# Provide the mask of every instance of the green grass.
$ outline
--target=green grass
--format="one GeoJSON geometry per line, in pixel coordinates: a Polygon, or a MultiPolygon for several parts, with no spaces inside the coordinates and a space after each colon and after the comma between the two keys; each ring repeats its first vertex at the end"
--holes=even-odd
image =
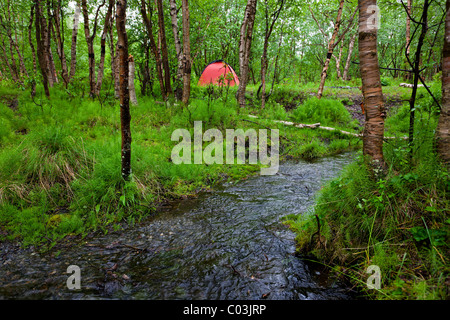
{"type": "Polygon", "coordinates": [[[112,228],[119,229],[122,222],[134,223],[147,215],[157,213],[156,207],[164,201],[194,195],[199,191],[210,188],[225,179],[243,180],[250,175],[259,173],[260,165],[174,165],[171,161],[171,150],[178,143],[170,140],[174,129],[187,128],[192,134],[194,121],[202,121],[204,131],[210,128],[217,128],[223,132],[226,128],[260,129],[268,127],[280,130],[281,157],[313,159],[359,147],[357,141],[332,132],[321,132],[308,129],[298,129],[273,123],[269,119],[290,119],[291,113],[275,102],[270,101],[264,110],[259,109],[257,99],[252,107],[242,109],[237,106],[234,96],[236,88],[222,89],[193,86],[193,95],[189,107],[185,108],[173,100],[166,105],[150,97],[138,97],[139,105],[132,107],[132,164],[133,180],[125,183],[120,174],[120,112],[118,102],[106,93],[96,100],[89,99],[86,94],[75,94],[81,90],[86,90],[85,86],[71,87],[67,90],[55,87],[51,89],[51,100],[45,98],[42,88],[38,85],[35,100],[30,99],[29,92],[7,87],[0,89],[4,96],[0,107],[0,145],[0,221],[3,237],[20,243],[24,246],[35,245],[50,248],[69,234],[83,234],[95,230],[106,232],[112,228]],[[257,114],[260,119],[254,123],[244,121],[248,113],[257,114]],[[6,101],[12,97],[18,99],[17,109],[12,110],[6,101]]]}

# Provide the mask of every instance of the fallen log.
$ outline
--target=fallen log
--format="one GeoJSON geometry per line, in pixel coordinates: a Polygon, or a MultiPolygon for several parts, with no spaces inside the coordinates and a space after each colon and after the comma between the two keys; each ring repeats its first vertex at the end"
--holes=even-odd
{"type": "MultiPolygon", "coordinates": [[[[293,126],[297,128],[308,128],[315,129],[317,128],[330,131],[336,131],[346,135],[349,135],[357,137],[362,137],[362,134],[358,134],[330,127],[321,126],[320,123],[310,124],[303,124],[280,120],[270,120],[277,123],[285,124],[283,125],[293,126]]],[[[248,115],[249,117],[254,118],[259,118],[256,116],[252,115],[248,115]]]]}
{"type": "MultiPolygon", "coordinates": [[[[399,86],[404,87],[412,88],[415,86],[412,84],[404,83],[400,83],[399,86]]],[[[422,84],[418,84],[417,87],[423,87],[423,86],[422,84]]]]}
{"type": "Polygon", "coordinates": [[[345,86],[325,86],[325,88],[341,89],[359,89],[359,87],[345,86]]]}
{"type": "MultiPolygon", "coordinates": [[[[310,124],[303,124],[280,120],[270,120],[271,121],[289,126],[293,126],[297,128],[304,128],[319,129],[338,132],[345,135],[348,135],[356,137],[363,137],[363,133],[354,133],[342,130],[335,128],[323,126],[320,125],[320,123],[310,124]]],[[[384,139],[397,139],[395,138],[406,140],[409,138],[407,137],[384,137],[384,139]]],[[[246,115],[249,117],[258,119],[258,117],[254,115],[246,115]]]]}

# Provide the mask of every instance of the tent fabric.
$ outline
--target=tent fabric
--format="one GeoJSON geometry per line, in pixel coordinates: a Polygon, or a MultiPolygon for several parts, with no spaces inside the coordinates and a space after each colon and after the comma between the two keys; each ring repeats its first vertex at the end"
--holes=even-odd
{"type": "Polygon", "coordinates": [[[198,83],[199,86],[206,86],[212,84],[216,85],[220,85],[220,80],[222,75],[224,80],[223,85],[227,85],[232,86],[239,85],[239,80],[234,70],[227,63],[222,60],[215,60],[206,66],[202,73],[198,83]],[[227,74],[229,79],[230,72],[232,75],[232,80],[227,80],[227,74]]]}

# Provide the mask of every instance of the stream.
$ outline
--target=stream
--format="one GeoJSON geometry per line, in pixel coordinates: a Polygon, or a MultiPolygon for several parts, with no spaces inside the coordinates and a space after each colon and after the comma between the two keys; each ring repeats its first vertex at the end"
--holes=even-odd
{"type": "Polygon", "coordinates": [[[351,299],[351,291],[343,285],[329,280],[323,270],[295,255],[295,234],[279,221],[285,215],[304,213],[314,202],[314,195],[327,180],[338,175],[342,168],[353,160],[353,153],[346,154],[321,159],[313,163],[303,162],[288,162],[280,165],[278,173],[272,176],[255,176],[237,183],[225,182],[210,192],[200,193],[197,198],[177,201],[169,209],[163,210],[139,223],[119,231],[92,235],[72,242],[56,252],[41,253],[33,248],[23,249],[13,245],[0,244],[0,299],[146,299],[241,300],[252,299],[285,300],[289,299],[312,300],[332,300],[351,299]],[[81,289],[68,290],[67,281],[71,274],[66,271],[69,265],[79,266],[81,289]]]}

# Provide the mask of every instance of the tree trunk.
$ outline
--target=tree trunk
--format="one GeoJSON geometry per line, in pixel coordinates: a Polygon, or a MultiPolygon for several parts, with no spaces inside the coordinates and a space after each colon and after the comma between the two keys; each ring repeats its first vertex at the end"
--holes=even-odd
{"type": "Polygon", "coordinates": [[[276,21],[277,20],[282,9],[284,4],[284,0],[279,0],[280,7],[271,15],[272,19],[270,26],[269,25],[269,20],[268,5],[267,0],[265,2],[265,33],[263,49],[263,53],[261,59],[261,88],[262,92],[261,97],[261,108],[264,109],[266,100],[266,75],[268,64],[267,52],[268,50],[269,39],[273,31],[274,26],[276,21]]]}
{"type": "Polygon", "coordinates": [[[178,64],[177,71],[174,82],[173,87],[174,85],[174,90],[175,96],[178,100],[182,100],[182,91],[183,83],[182,85],[183,69],[183,59],[181,43],[179,35],[178,21],[177,16],[177,7],[176,0],[169,0],[170,8],[170,13],[172,29],[174,37],[174,41],[176,53],[178,64]]]}
{"type": "MultiPolygon", "coordinates": [[[[34,15],[35,5],[31,6],[30,14],[30,18],[28,26],[28,40],[30,47],[32,56],[33,68],[33,74],[35,75],[37,71],[36,56],[36,52],[32,39],[32,29],[34,17],[34,15]]],[[[31,96],[34,97],[36,93],[36,82],[34,77],[35,76],[31,77],[31,96]]]]}
{"type": "Polygon", "coordinates": [[[95,95],[98,96],[101,90],[104,73],[104,65],[106,49],[106,37],[111,26],[112,20],[111,22],[112,9],[114,5],[114,0],[109,0],[109,2],[107,12],[105,16],[105,21],[103,30],[101,38],[101,48],[100,59],[98,67],[97,81],[95,89],[95,95]]]}
{"type": "Polygon", "coordinates": [[[113,26],[113,20],[115,16],[115,12],[111,17],[111,26],[109,29],[109,44],[110,48],[111,66],[111,74],[114,82],[114,86],[115,98],[118,99],[119,97],[119,91],[120,87],[119,80],[119,70],[118,66],[117,47],[116,43],[114,42],[114,38],[112,24],[113,26]]]}
{"type": "Polygon", "coordinates": [[[177,57],[179,57],[182,51],[181,43],[179,35],[178,21],[177,16],[177,7],[176,0],[169,0],[170,8],[170,13],[172,29],[174,37],[174,41],[176,53],[177,57]]]}
{"type": "Polygon", "coordinates": [[[71,78],[72,79],[75,74],[76,68],[76,47],[78,30],[79,22],[80,10],[79,1],[76,1],[76,5],[75,10],[73,22],[72,36],[71,49],[71,60],[70,67],[69,82],[71,78]]]}
{"type": "MultiPolygon", "coordinates": [[[[406,51],[405,53],[408,59],[410,52],[410,40],[411,42],[410,35],[410,18],[411,12],[412,0],[407,0],[407,6],[406,11],[407,9],[406,20],[406,51]]],[[[412,77],[411,76],[410,72],[405,72],[405,79],[408,80],[412,77]]],[[[408,61],[407,62],[406,60],[405,65],[408,66],[408,61]]]]}
{"type": "Polygon", "coordinates": [[[38,60],[43,79],[43,84],[46,97],[50,99],[49,87],[48,74],[49,76],[48,64],[47,57],[46,59],[47,52],[45,49],[45,40],[43,36],[45,32],[41,29],[46,26],[45,20],[43,23],[42,13],[42,9],[41,5],[40,0],[35,0],[35,17],[36,15],[35,21],[36,37],[38,60]]]}
{"type": "Polygon", "coordinates": [[[165,33],[164,12],[163,7],[162,0],[156,0],[157,4],[159,30],[161,45],[162,65],[164,70],[165,88],[168,95],[172,94],[171,82],[170,69],[168,59],[168,54],[166,37],[165,33]]]}
{"type": "Polygon", "coordinates": [[[30,17],[29,23],[28,26],[28,40],[31,50],[33,65],[33,70],[34,74],[37,70],[36,57],[36,52],[32,39],[32,27],[34,18],[34,14],[35,6],[31,6],[30,17]]]}
{"type": "MultiPolygon", "coordinates": [[[[13,79],[15,79],[15,82],[23,83],[20,70],[18,70],[14,54],[15,44],[14,46],[14,41],[12,37],[11,25],[10,16],[9,5],[5,5],[6,9],[8,13],[4,18],[0,13],[0,25],[4,30],[7,37],[9,41],[9,50],[11,61],[11,63],[8,62],[5,55],[5,60],[6,60],[9,68],[10,68],[13,79]]],[[[5,44],[3,38],[2,40],[3,50],[6,55],[5,48],[5,44]]]]}
{"type": "Polygon", "coordinates": [[[189,101],[190,95],[191,66],[190,41],[190,26],[189,7],[188,0],[182,0],[182,11],[183,43],[183,89],[182,100],[183,104],[187,105],[189,101]]]}
{"type": "Polygon", "coordinates": [[[350,78],[348,74],[351,61],[352,53],[353,55],[354,44],[356,39],[357,33],[355,32],[352,36],[350,40],[347,57],[346,62],[344,69],[343,75],[343,79],[346,81],[350,80],[350,78]]]}
{"type": "Polygon", "coordinates": [[[16,39],[15,41],[12,37],[12,35],[10,32],[9,36],[11,45],[15,48],[15,50],[17,53],[19,61],[19,65],[20,73],[24,75],[28,78],[29,76],[28,72],[27,72],[22,54],[20,52],[19,47],[17,43],[17,33],[15,33],[16,37],[16,39]]]}
{"type": "Polygon", "coordinates": [[[450,166],[450,0],[446,0],[446,14],[445,23],[442,70],[442,96],[441,111],[438,123],[436,135],[437,139],[437,151],[440,158],[448,169],[450,166]]]}
{"type": "Polygon", "coordinates": [[[66,88],[69,82],[69,75],[67,67],[66,57],[64,49],[64,41],[62,37],[61,33],[65,31],[61,27],[61,21],[60,17],[61,9],[61,0],[59,0],[56,5],[56,9],[54,9],[55,25],[54,31],[54,35],[56,39],[57,47],[57,53],[60,60],[61,66],[61,75],[66,86],[66,88]]]}
{"type": "Polygon", "coordinates": [[[377,52],[377,22],[379,18],[377,16],[375,22],[373,19],[377,13],[373,8],[376,8],[376,0],[358,0],[359,14],[359,49],[360,69],[362,81],[362,90],[364,99],[365,113],[365,124],[363,134],[363,154],[370,157],[372,164],[375,168],[385,168],[383,153],[384,120],[386,116],[384,107],[377,52]]]}
{"type": "Polygon", "coordinates": [[[51,87],[53,87],[55,83],[59,83],[58,79],[54,60],[51,45],[51,41],[52,35],[51,37],[53,27],[52,24],[52,16],[50,10],[50,6],[47,6],[48,22],[47,28],[45,30],[46,33],[45,38],[46,48],[49,66],[49,82],[51,87]]]}
{"type": "Polygon", "coordinates": [[[23,83],[22,78],[22,74],[29,78],[29,76],[24,63],[23,57],[19,49],[18,44],[16,24],[16,18],[11,19],[10,2],[8,2],[3,9],[5,13],[5,17],[4,17],[6,21],[4,21],[2,16],[0,13],[0,24],[3,28],[9,40],[10,46],[11,60],[12,66],[16,71],[20,82],[23,83]],[[19,70],[18,72],[14,56],[14,50],[17,54],[19,63],[19,70]],[[13,38],[13,32],[15,37],[13,38]]]}
{"type": "Polygon", "coordinates": [[[96,91],[95,68],[95,64],[94,41],[96,33],[97,22],[99,11],[104,5],[105,1],[102,2],[97,9],[96,14],[94,20],[94,25],[92,35],[90,33],[89,17],[89,13],[87,5],[87,0],[82,0],[82,9],[84,21],[84,25],[85,37],[87,43],[88,51],[89,73],[89,83],[90,91],[89,96],[92,98],[96,96],[96,91]]]}
{"type": "Polygon", "coordinates": [[[140,10],[145,24],[149,40],[150,40],[150,47],[152,51],[155,61],[156,69],[160,86],[161,94],[164,101],[167,99],[167,95],[164,83],[164,79],[162,70],[161,65],[161,60],[160,53],[156,44],[155,40],[153,36],[153,29],[151,20],[152,10],[151,4],[150,6],[149,4],[150,18],[147,15],[146,5],[145,0],[141,0],[141,6],[140,10]]]}
{"type": "Polygon", "coordinates": [[[412,64],[408,57],[408,62],[412,68],[414,72],[413,86],[410,101],[410,115],[409,138],[410,154],[410,158],[412,158],[414,142],[414,134],[415,112],[415,103],[417,92],[417,87],[419,79],[420,74],[421,54],[422,47],[424,42],[426,33],[428,28],[428,15],[429,1],[425,0],[424,2],[421,20],[421,32],[419,37],[415,54],[415,59],[412,64]]]}
{"type": "Polygon", "coordinates": [[[116,5],[116,25],[118,36],[118,57],[120,72],[120,107],[121,129],[122,144],[121,145],[121,173],[123,178],[127,181],[131,179],[131,144],[132,140],[131,135],[131,118],[129,104],[130,96],[129,98],[128,79],[129,74],[128,53],[128,41],[125,24],[126,14],[127,0],[117,0],[116,5]]]}
{"type": "Polygon", "coordinates": [[[128,83],[130,100],[133,105],[137,105],[138,103],[136,95],[134,80],[135,82],[135,63],[133,55],[129,55],[128,64],[129,62],[129,72],[128,83]]]}
{"type": "Polygon", "coordinates": [[[85,37],[88,49],[89,74],[89,81],[90,92],[89,94],[91,98],[95,96],[95,55],[93,45],[93,39],[90,35],[89,24],[89,14],[87,6],[87,0],[82,0],[82,8],[84,21],[84,25],[85,37]]]}
{"type": "Polygon", "coordinates": [[[326,59],[322,70],[320,83],[318,91],[317,96],[319,99],[322,97],[326,76],[327,78],[327,71],[329,66],[330,60],[332,56],[335,45],[335,41],[338,34],[341,22],[342,11],[343,11],[344,0],[340,0],[339,7],[336,19],[334,26],[334,30],[331,38],[328,44],[328,50],[326,59]]]}
{"type": "Polygon", "coordinates": [[[252,38],[253,29],[255,18],[256,12],[257,0],[248,0],[245,11],[242,25],[240,31],[239,54],[240,80],[239,86],[237,92],[237,101],[240,107],[245,107],[245,92],[248,80],[248,76],[250,53],[252,38]]]}
{"type": "Polygon", "coordinates": [[[145,38],[143,40],[144,44],[144,48],[145,58],[143,62],[139,64],[140,73],[142,77],[142,80],[140,77],[141,87],[141,94],[142,96],[146,96],[150,94],[153,95],[153,80],[152,82],[153,77],[151,75],[149,63],[150,58],[149,53],[149,47],[148,40],[149,39],[145,38]]]}
{"type": "Polygon", "coordinates": [[[333,57],[335,58],[336,66],[336,70],[337,78],[338,80],[342,78],[342,76],[340,68],[340,64],[342,56],[343,47],[342,43],[339,49],[339,54],[337,58],[333,53],[333,57]]]}
{"type": "Polygon", "coordinates": [[[5,62],[6,66],[7,66],[11,76],[11,78],[15,83],[19,83],[20,81],[18,77],[17,72],[13,66],[9,63],[7,55],[5,48],[5,44],[3,39],[0,34],[1,43],[1,47],[3,52],[3,56],[2,57],[5,62]]]}

